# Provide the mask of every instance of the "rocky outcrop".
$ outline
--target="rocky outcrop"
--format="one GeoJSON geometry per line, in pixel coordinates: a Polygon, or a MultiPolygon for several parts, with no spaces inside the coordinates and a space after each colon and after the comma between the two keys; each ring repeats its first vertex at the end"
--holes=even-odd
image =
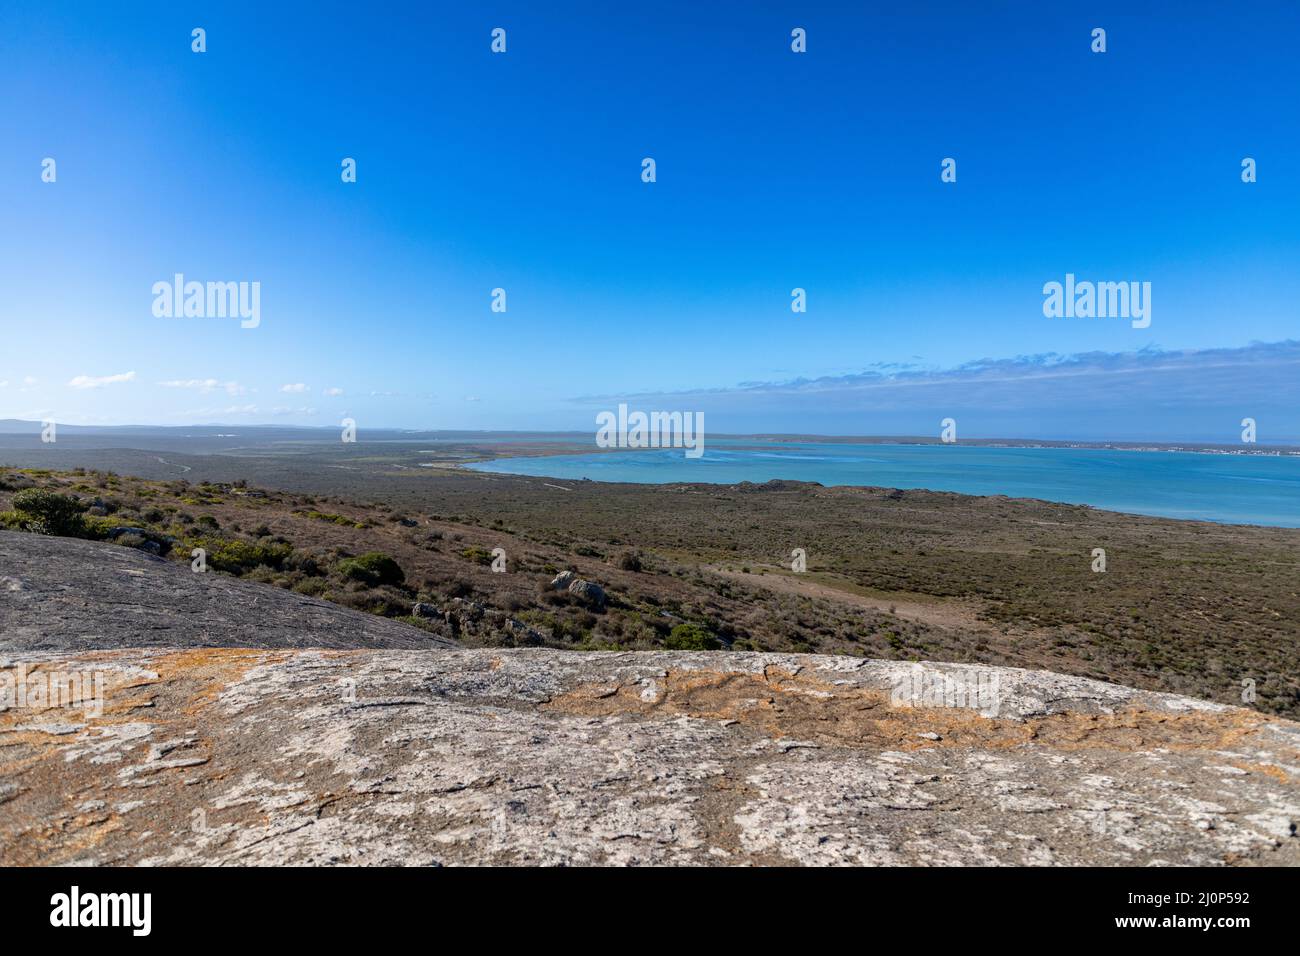
{"type": "Polygon", "coordinates": [[[399,651],[130,650],[73,655],[8,654],[4,675],[98,672],[104,679],[103,710],[14,707],[0,713],[0,775],[11,787],[0,801],[0,864],[299,864],[1178,864],[1296,863],[1300,726],[1247,711],[1040,672],[809,656],[706,653],[577,653],[545,650],[399,651]]]}
{"type": "Polygon", "coordinates": [[[607,600],[605,590],[597,584],[578,578],[575,572],[567,570],[556,575],[551,582],[551,587],[557,590],[566,591],[574,596],[584,604],[593,609],[603,609],[607,600]]]}
{"type": "Polygon", "coordinates": [[[528,647],[542,646],[545,639],[545,634],[539,630],[513,618],[508,618],[503,627],[517,645],[528,647]]]}
{"type": "Polygon", "coordinates": [[[132,548],[112,544],[7,531],[0,533],[0,652],[47,649],[70,651],[129,647],[386,648],[426,648],[432,645],[454,646],[454,642],[425,631],[281,589],[250,583],[211,571],[195,574],[187,563],[172,562],[132,548]]]}
{"type": "Polygon", "coordinates": [[[605,591],[600,586],[586,580],[575,580],[568,585],[568,592],[576,597],[584,604],[593,609],[603,609],[607,600],[605,591]]]}
{"type": "MultiPolygon", "coordinates": [[[[1300,724],[1237,708],[1043,672],[826,656],[693,652],[581,653],[536,649],[449,650],[453,643],[421,630],[108,544],[0,533],[0,864],[931,864],[1300,864],[1300,724]]],[[[439,609],[459,626],[496,627],[514,644],[534,643],[542,633],[495,610],[463,600],[439,609]]]]}

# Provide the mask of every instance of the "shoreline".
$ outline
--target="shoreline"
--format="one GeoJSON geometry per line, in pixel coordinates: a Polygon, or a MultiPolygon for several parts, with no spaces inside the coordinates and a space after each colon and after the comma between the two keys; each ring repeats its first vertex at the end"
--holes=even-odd
{"type": "MultiPolygon", "coordinates": [[[[1077,442],[1048,440],[1020,441],[997,439],[964,439],[949,444],[937,439],[902,437],[879,437],[869,438],[817,436],[782,438],[723,435],[705,441],[705,448],[711,442],[725,442],[729,448],[737,449],[735,443],[751,442],[756,449],[776,445],[862,445],[903,447],[952,445],[985,448],[1034,449],[1058,449],[1158,453],[1272,457],[1277,458],[1300,457],[1300,446],[1290,444],[1250,448],[1221,443],[1077,442]]],[[[494,459],[530,457],[549,457],[578,454],[603,454],[625,452],[653,452],[673,449],[652,448],[605,447],[575,443],[570,448],[539,448],[524,454],[520,446],[505,445],[506,453],[494,455],[494,459]]]]}
{"type": "MultiPolygon", "coordinates": [[[[245,477],[272,487],[317,491],[360,487],[404,477],[462,476],[479,480],[514,478],[531,482],[548,478],[579,487],[623,487],[650,490],[660,486],[691,485],[716,491],[749,481],[753,487],[780,480],[830,488],[875,489],[955,495],[971,500],[1035,501],[1105,513],[1204,526],[1295,530],[1300,524],[1275,500],[1255,509],[1240,501],[1238,509],[1206,507],[1204,494],[1195,500],[1203,504],[1189,513],[1171,513],[1155,504],[1138,511],[1126,501],[1081,492],[1072,502],[1043,496],[1054,489],[1024,484],[954,487],[934,483],[907,487],[895,473],[848,475],[843,484],[824,474],[732,474],[729,481],[707,480],[709,469],[664,481],[591,477],[555,475],[538,460],[536,475],[492,467],[492,462],[656,450],[600,448],[574,440],[577,436],[533,434],[528,440],[497,437],[493,442],[427,435],[388,435],[368,429],[355,444],[321,440],[317,429],[308,441],[302,429],[286,429],[281,434],[207,436],[152,434],[60,437],[58,444],[40,445],[29,436],[0,435],[0,466],[40,469],[87,468],[114,471],[144,478],[228,481],[245,477]]],[[[1063,454],[1075,450],[1082,459],[1109,452],[1139,450],[1130,448],[1039,443],[1012,446],[988,440],[962,440],[956,444],[989,454],[1000,448],[1038,448],[1063,454]]],[[[881,449],[940,444],[937,440],[876,439],[869,444],[881,449]]],[[[1197,454],[1197,449],[1142,446],[1142,450],[1197,454]]],[[[727,450],[751,448],[744,440],[728,439],[727,450]]],[[[767,450],[792,448],[790,439],[766,445],[767,450]]],[[[1271,447],[1264,457],[1292,459],[1271,447]]],[[[1244,469],[1252,454],[1238,455],[1244,469]]],[[[1112,454],[1112,462],[1137,461],[1112,454]]],[[[1233,470],[1235,466],[1225,462],[1215,468],[1233,470]]],[[[1291,467],[1257,465],[1255,470],[1291,467]]],[[[1189,468],[1203,467],[1183,458],[1189,468]]],[[[825,446],[847,444],[845,439],[825,446]]],[[[924,458],[936,456],[916,450],[924,458]]]]}
{"type": "MultiPolygon", "coordinates": [[[[1154,511],[1124,509],[1086,501],[1072,501],[1002,491],[985,493],[919,485],[903,487],[889,484],[823,480],[785,476],[725,481],[700,478],[655,481],[577,477],[552,474],[538,474],[491,468],[492,464],[517,460],[564,457],[577,458],[616,453],[642,453],[663,452],[667,449],[638,449],[603,448],[592,451],[570,451],[553,449],[533,454],[502,454],[460,462],[429,464],[430,470],[448,467],[463,473],[568,482],[577,485],[623,485],[649,489],[662,487],[691,486],[716,489],[789,483],[819,487],[857,489],[873,492],[923,492],[955,495],[975,499],[1035,502],[1051,505],[1083,508],[1117,515],[1219,526],[1300,530],[1300,517],[1289,518],[1290,523],[1265,522],[1248,518],[1214,517],[1188,517],[1154,511]]],[[[1165,450],[1161,449],[1089,448],[1084,450],[1110,451],[1165,450]]],[[[980,448],[1019,448],[1030,447],[982,444],[980,448]]],[[[1036,446],[1076,451],[1075,446],[1036,446]]],[[[888,443],[898,448],[920,443],[888,443]]],[[[1206,452],[1184,450],[1188,454],[1201,454],[1206,452]]],[[[730,449],[737,451],[752,450],[742,447],[730,449]]],[[[1265,457],[1287,457],[1279,454],[1265,457]]]]}

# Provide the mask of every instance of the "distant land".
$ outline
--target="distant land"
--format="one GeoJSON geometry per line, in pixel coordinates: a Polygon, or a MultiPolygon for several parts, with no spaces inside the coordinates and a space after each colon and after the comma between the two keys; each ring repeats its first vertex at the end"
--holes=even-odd
{"type": "MultiPolygon", "coordinates": [[[[153,425],[79,425],[56,423],[59,436],[97,437],[119,439],[131,436],[174,438],[233,439],[252,436],[261,441],[338,441],[339,428],[332,426],[290,426],[271,424],[211,424],[176,426],[153,425]]],[[[580,450],[593,453],[603,451],[593,444],[594,428],[589,431],[418,429],[359,426],[357,442],[430,441],[511,441],[553,443],[543,454],[562,454],[580,450]]],[[[1190,441],[1173,442],[1094,441],[984,437],[962,438],[958,444],[988,447],[1030,448],[1086,448],[1143,451],[1172,451],[1248,455],[1300,455],[1300,444],[1259,442],[1254,444],[1190,441]]],[[[937,436],[905,435],[828,435],[809,433],[706,433],[706,441],[782,443],[811,442],[845,444],[942,444],[937,436]]],[[[0,435],[40,435],[42,422],[19,419],[0,419],[0,435]]]]}
{"type": "Polygon", "coordinates": [[[40,423],[10,419],[0,423],[0,466],[47,470],[93,469],[157,480],[180,478],[190,482],[250,480],[266,488],[367,494],[376,479],[465,470],[607,484],[700,484],[730,486],[779,480],[848,487],[922,490],[1040,500],[1183,520],[1300,528],[1300,446],[1283,446],[964,439],[950,445],[928,436],[706,435],[704,457],[688,459],[672,449],[597,448],[595,433],[375,428],[358,428],[355,441],[343,441],[341,429],[293,425],[113,426],[59,426],[55,443],[42,442],[40,423]]]}

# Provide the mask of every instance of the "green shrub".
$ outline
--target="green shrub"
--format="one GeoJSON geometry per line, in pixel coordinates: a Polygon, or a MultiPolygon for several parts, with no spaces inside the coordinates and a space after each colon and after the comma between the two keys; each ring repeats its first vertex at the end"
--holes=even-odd
{"type": "Polygon", "coordinates": [[[328,590],[328,586],[325,580],[318,577],[306,578],[296,583],[292,586],[292,590],[297,593],[312,596],[319,596],[328,590]]]}
{"type": "Polygon", "coordinates": [[[337,565],[337,569],[344,577],[373,586],[388,584],[402,584],[405,579],[404,572],[393,558],[380,552],[371,552],[357,557],[343,560],[337,565]]]}
{"type": "Polygon", "coordinates": [[[220,571],[240,575],[256,567],[263,566],[279,570],[292,551],[290,546],[282,544],[251,543],[236,539],[207,537],[188,542],[189,549],[202,548],[206,551],[206,561],[209,566],[220,571]]]}
{"type": "Polygon", "coordinates": [[[26,530],[41,534],[78,537],[84,534],[83,504],[74,498],[43,489],[30,488],[19,492],[13,497],[12,504],[26,530]]]}
{"type": "Polygon", "coordinates": [[[314,577],[322,575],[324,572],[319,561],[310,553],[295,551],[286,558],[283,565],[286,570],[299,572],[304,575],[314,577]]]}
{"type": "Polygon", "coordinates": [[[332,513],[321,512],[316,510],[312,510],[305,513],[307,517],[332,523],[345,527],[350,527],[358,529],[364,529],[366,524],[343,515],[332,513]]]}
{"type": "Polygon", "coordinates": [[[490,565],[493,560],[493,555],[487,550],[481,547],[473,546],[460,551],[461,556],[467,560],[483,565],[490,565]]]}
{"type": "Polygon", "coordinates": [[[673,650],[716,650],[721,646],[719,641],[707,630],[699,624],[691,623],[683,623],[673,627],[669,635],[664,642],[665,648],[673,650]]]}

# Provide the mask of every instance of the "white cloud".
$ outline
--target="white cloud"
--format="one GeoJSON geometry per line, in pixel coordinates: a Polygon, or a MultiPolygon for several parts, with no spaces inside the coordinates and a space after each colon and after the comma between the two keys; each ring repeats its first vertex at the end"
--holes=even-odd
{"type": "Polygon", "coordinates": [[[281,387],[281,392],[290,393],[304,393],[310,391],[310,387],[305,384],[301,383],[297,383],[293,384],[286,384],[281,387]]]}
{"type": "Polygon", "coordinates": [[[69,387],[80,389],[100,388],[107,385],[134,381],[135,377],[135,371],[99,377],[82,375],[76,376],[67,383],[69,387]]]}
{"type": "Polygon", "coordinates": [[[220,389],[232,396],[243,394],[246,390],[242,385],[235,381],[222,382],[214,378],[202,379],[174,380],[157,383],[163,387],[199,390],[202,393],[208,393],[220,389]]]}
{"type": "Polygon", "coordinates": [[[313,416],[317,414],[317,409],[306,407],[294,408],[281,406],[272,409],[272,414],[279,416],[294,415],[304,415],[313,416]]]}
{"type": "Polygon", "coordinates": [[[325,389],[324,394],[331,397],[342,396],[344,392],[343,388],[334,387],[325,389]]]}

